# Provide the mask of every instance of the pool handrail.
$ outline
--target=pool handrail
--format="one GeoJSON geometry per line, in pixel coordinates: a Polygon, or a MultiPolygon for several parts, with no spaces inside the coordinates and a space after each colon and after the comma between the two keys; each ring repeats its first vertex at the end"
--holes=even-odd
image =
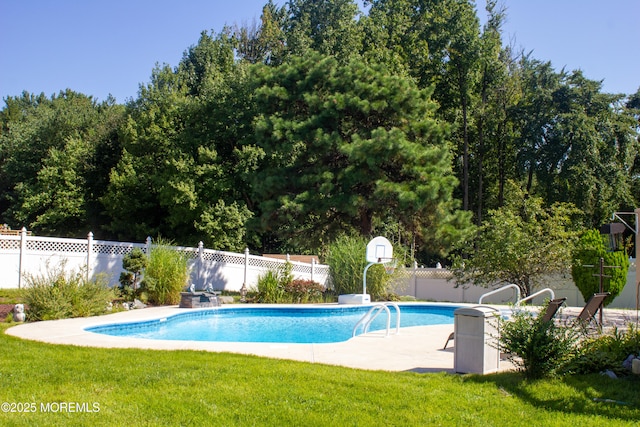
{"type": "Polygon", "coordinates": [[[509,284],[502,287],[486,293],[480,296],[478,303],[478,304],[482,304],[483,299],[487,296],[489,296],[500,292],[510,288],[514,288],[516,291],[516,302],[520,300],[520,289],[517,285],[513,284],[509,284]]]}
{"type": "MultiPolygon", "coordinates": [[[[396,323],[396,330],[395,335],[399,334],[400,322],[400,309],[398,305],[394,302],[389,301],[387,302],[381,302],[376,305],[384,305],[388,314],[386,332],[385,336],[389,336],[390,324],[390,311],[388,308],[389,304],[395,308],[397,314],[396,323]]],[[[377,316],[381,310],[377,310],[379,311],[371,318],[369,320],[366,324],[363,333],[366,333],[370,324],[377,316]]]]}
{"type": "Polygon", "coordinates": [[[384,309],[387,314],[386,330],[385,337],[389,335],[390,329],[390,322],[391,314],[388,305],[393,306],[396,310],[397,314],[396,325],[396,330],[395,335],[399,334],[400,322],[400,307],[394,302],[386,302],[382,303],[377,303],[372,306],[368,312],[364,314],[360,320],[355,325],[352,331],[352,337],[355,337],[357,330],[360,325],[363,325],[363,334],[367,333],[368,329],[370,325],[380,313],[384,309]]]}
{"type": "Polygon", "coordinates": [[[555,298],[555,294],[553,290],[549,288],[545,288],[541,290],[524,298],[518,300],[515,305],[518,306],[525,301],[531,300],[536,297],[546,292],[550,292],[550,300],[554,300],[555,298]]]}

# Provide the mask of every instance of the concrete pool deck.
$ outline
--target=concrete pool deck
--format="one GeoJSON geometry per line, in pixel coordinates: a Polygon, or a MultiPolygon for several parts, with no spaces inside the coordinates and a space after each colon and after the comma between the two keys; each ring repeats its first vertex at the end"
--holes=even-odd
{"type": "MultiPolygon", "coordinates": [[[[20,324],[6,330],[7,334],[24,339],[56,344],[109,348],[133,348],[163,350],[194,350],[236,353],[271,358],[284,359],[370,370],[429,372],[454,372],[454,342],[450,343],[446,350],[442,349],[449,335],[454,329],[453,325],[424,326],[401,328],[399,335],[384,336],[384,332],[374,332],[356,337],[342,343],[320,344],[260,343],[157,340],[111,336],[84,331],[85,327],[124,322],[131,322],[158,319],[195,309],[172,307],[155,307],[121,312],[95,317],[67,319],[20,324]]],[[[627,315],[605,309],[605,324],[631,321],[627,315]]],[[[568,307],[562,316],[571,317],[581,310],[568,307]]],[[[501,361],[500,370],[514,369],[508,361],[501,361]]]]}

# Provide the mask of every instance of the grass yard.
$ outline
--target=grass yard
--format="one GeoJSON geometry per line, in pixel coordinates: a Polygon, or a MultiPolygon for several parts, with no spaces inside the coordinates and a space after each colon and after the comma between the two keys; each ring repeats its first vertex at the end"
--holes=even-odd
{"type": "Polygon", "coordinates": [[[505,373],[485,376],[378,372],[238,355],[188,351],[166,351],[84,348],[26,341],[3,334],[8,324],[0,324],[0,402],[3,402],[0,425],[52,426],[56,425],[127,426],[187,425],[256,426],[373,426],[386,425],[409,426],[580,426],[633,426],[640,422],[640,381],[638,377],[614,380],[600,375],[570,377],[532,382],[524,381],[517,373],[505,373]]]}

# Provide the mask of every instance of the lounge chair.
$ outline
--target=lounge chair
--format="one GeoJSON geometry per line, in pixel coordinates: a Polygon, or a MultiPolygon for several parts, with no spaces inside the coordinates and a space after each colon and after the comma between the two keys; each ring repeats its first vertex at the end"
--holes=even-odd
{"type": "MultiPolygon", "coordinates": [[[[562,297],[564,298],[559,298],[551,300],[547,306],[542,318],[543,322],[550,321],[555,316],[559,309],[566,300],[566,298],[562,297]]],[[[455,334],[453,331],[448,337],[443,348],[444,351],[451,340],[455,340],[455,334]]]]}
{"type": "Polygon", "coordinates": [[[559,298],[551,300],[547,306],[546,310],[541,320],[544,322],[550,321],[556,314],[559,309],[566,300],[564,296],[563,298],[559,298]]]}
{"type": "Polygon", "coordinates": [[[598,311],[602,309],[604,301],[604,299],[610,295],[609,291],[604,293],[599,293],[593,294],[591,298],[587,302],[581,312],[577,317],[576,320],[581,323],[586,324],[590,323],[594,318],[598,311]]]}
{"type": "Polygon", "coordinates": [[[453,340],[454,340],[455,334],[453,331],[448,337],[443,348],[444,351],[446,349],[449,342],[453,340]]]}

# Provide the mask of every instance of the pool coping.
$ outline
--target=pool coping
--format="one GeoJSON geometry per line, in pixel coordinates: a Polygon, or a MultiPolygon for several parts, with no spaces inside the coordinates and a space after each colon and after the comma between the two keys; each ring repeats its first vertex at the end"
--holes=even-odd
{"type": "MultiPolygon", "coordinates": [[[[441,349],[453,329],[453,325],[420,326],[401,328],[399,335],[384,336],[384,332],[378,331],[355,337],[345,342],[316,344],[217,342],[158,340],[112,336],[85,331],[85,328],[123,322],[137,322],[158,319],[189,311],[204,310],[208,309],[188,309],[171,306],[167,307],[152,307],[114,313],[101,316],[25,323],[6,329],[7,334],[24,339],[56,344],[109,348],[133,348],[163,350],[193,350],[236,353],[263,357],[342,366],[359,369],[374,370],[428,372],[453,372],[454,347],[450,344],[446,350],[441,349]]],[[[242,307],[287,307],[288,305],[247,304],[242,307]]],[[[466,306],[467,304],[433,303],[439,306],[466,306]]],[[[336,306],[336,304],[320,304],[309,306],[324,307],[336,306]]]]}
{"type": "MultiPolygon", "coordinates": [[[[188,309],[175,306],[165,306],[119,312],[101,316],[25,323],[6,329],[6,334],[24,339],[56,344],[109,348],[132,348],[162,350],[192,350],[235,353],[269,358],[284,359],[370,370],[429,372],[454,372],[454,341],[443,351],[444,343],[454,329],[454,325],[418,326],[401,328],[400,334],[385,337],[383,332],[378,331],[358,336],[347,341],[338,343],[313,344],[217,342],[158,340],[111,336],[87,331],[84,328],[122,322],[137,322],[158,319],[180,313],[205,309],[188,309]]],[[[635,319],[636,311],[606,309],[605,324],[622,326],[635,319]]],[[[581,308],[565,307],[560,317],[569,318],[578,314],[581,308]]],[[[247,304],[240,307],[300,307],[300,305],[266,304],[247,304]]],[[[442,306],[478,306],[478,304],[456,303],[414,303],[442,306]]],[[[514,366],[503,360],[500,364],[500,370],[512,370],[514,366]]],[[[306,307],[330,307],[338,304],[311,304],[306,307]]],[[[510,307],[499,305],[489,305],[500,310],[510,307]]]]}

